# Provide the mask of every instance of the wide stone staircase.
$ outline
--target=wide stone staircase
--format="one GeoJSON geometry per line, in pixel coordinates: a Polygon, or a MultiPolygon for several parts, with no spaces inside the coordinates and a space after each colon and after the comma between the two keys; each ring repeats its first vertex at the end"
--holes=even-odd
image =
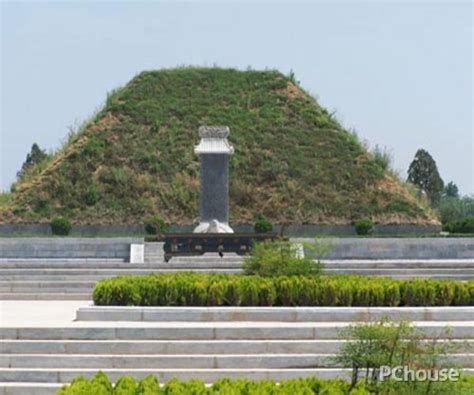
{"type": "Polygon", "coordinates": [[[378,319],[385,315],[395,319],[408,319],[427,334],[427,341],[440,335],[442,340],[459,346],[449,354],[449,360],[470,372],[474,372],[474,322],[471,321],[474,311],[471,307],[447,308],[234,308],[166,308],[94,307],[79,308],[76,321],[62,325],[53,325],[38,327],[0,327],[0,394],[52,394],[63,384],[80,375],[90,377],[100,370],[105,372],[114,380],[123,375],[130,375],[139,378],[153,373],[162,383],[176,376],[182,379],[199,378],[209,383],[223,377],[278,380],[315,375],[322,377],[350,377],[350,370],[335,363],[334,358],[347,339],[340,337],[339,330],[354,322],[378,319]]]}
{"type": "MultiPolygon", "coordinates": [[[[189,257],[174,257],[166,264],[163,259],[163,243],[145,243],[143,264],[130,264],[130,244],[142,244],[144,239],[136,238],[4,238],[0,240],[0,300],[89,300],[96,281],[100,279],[119,275],[146,274],[156,272],[191,271],[226,273],[241,273],[243,258],[236,255],[227,254],[221,259],[217,254],[189,257]]],[[[328,258],[323,261],[325,274],[358,274],[374,276],[391,276],[395,278],[429,277],[465,280],[474,279],[474,242],[472,238],[388,238],[370,239],[342,238],[327,241],[334,246],[328,258]]],[[[312,241],[300,239],[296,242],[312,241]]]]}
{"type": "Polygon", "coordinates": [[[132,264],[119,259],[4,259],[0,259],[0,300],[87,300],[91,298],[92,291],[97,280],[120,275],[142,275],[157,272],[169,272],[183,270],[192,270],[202,272],[219,272],[232,273],[241,271],[241,258],[230,258],[222,259],[218,256],[210,259],[202,259],[197,262],[187,258],[183,260],[177,259],[167,264],[162,261],[157,263],[132,264]]]}
{"type": "MultiPolygon", "coordinates": [[[[139,275],[157,272],[187,271],[229,273],[241,273],[243,257],[229,255],[222,258],[210,254],[205,256],[189,257],[176,257],[166,264],[163,260],[156,260],[146,257],[144,264],[132,264],[120,259],[94,259],[90,258],[62,259],[47,258],[35,259],[22,259],[8,258],[0,259],[0,300],[89,300],[95,283],[99,279],[121,275],[139,275]]],[[[458,279],[463,280],[474,279],[474,259],[414,260],[328,260],[324,261],[324,274],[355,274],[385,276],[400,278],[425,277],[458,279]]]]}
{"type": "MultiPolygon", "coordinates": [[[[203,257],[174,258],[168,263],[160,262],[140,264],[132,264],[118,260],[104,260],[82,259],[68,260],[56,259],[0,260],[0,300],[22,299],[39,300],[86,300],[91,298],[91,293],[96,281],[100,279],[120,275],[139,275],[157,272],[190,271],[205,272],[238,273],[242,271],[242,258],[236,256],[230,257],[207,256],[203,257]]],[[[396,278],[431,277],[466,280],[474,278],[474,260],[350,260],[324,261],[324,274],[354,274],[388,276],[396,278]]]]}

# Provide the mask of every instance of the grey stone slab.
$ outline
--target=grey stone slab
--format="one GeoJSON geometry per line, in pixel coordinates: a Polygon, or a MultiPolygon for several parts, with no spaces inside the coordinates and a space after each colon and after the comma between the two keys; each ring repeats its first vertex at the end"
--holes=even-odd
{"type": "Polygon", "coordinates": [[[115,332],[117,339],[144,339],[148,340],[161,339],[214,339],[214,328],[210,328],[178,327],[160,327],[156,328],[150,327],[145,327],[143,328],[117,328],[115,332]]]}
{"type": "Polygon", "coordinates": [[[215,339],[290,339],[309,339],[314,338],[313,328],[309,327],[261,327],[255,326],[247,327],[243,326],[241,327],[217,327],[214,329],[215,333],[215,339]]]}
{"type": "Polygon", "coordinates": [[[93,287],[92,285],[88,287],[71,287],[67,286],[45,287],[15,286],[7,287],[0,286],[0,294],[11,293],[17,293],[22,294],[32,293],[43,294],[48,293],[50,294],[55,293],[66,294],[70,293],[74,293],[91,294],[93,287]]]}
{"type": "MultiPolygon", "coordinates": [[[[28,340],[3,340],[0,348],[0,352],[4,354],[112,354],[116,355],[141,354],[257,354],[272,353],[276,354],[289,353],[316,353],[325,354],[337,352],[345,341],[337,340],[269,340],[263,340],[143,340],[130,341],[116,340],[96,340],[80,341],[62,340],[50,341],[28,340]]],[[[474,352],[474,341],[462,342],[464,352],[474,352]]]]}
{"type": "Polygon", "coordinates": [[[61,388],[61,384],[45,383],[0,383],[0,395],[54,395],[61,388]]]}
{"type": "MultiPolygon", "coordinates": [[[[214,355],[185,354],[179,355],[130,355],[124,356],[118,355],[14,355],[0,356],[0,368],[34,368],[39,366],[43,369],[49,368],[54,369],[82,368],[91,369],[145,369],[151,367],[155,369],[163,369],[171,367],[175,369],[188,369],[192,368],[207,369],[215,368],[220,369],[238,369],[263,368],[267,369],[284,368],[325,368],[338,367],[334,361],[335,354],[299,354],[288,353],[284,354],[262,354],[214,355]]],[[[470,368],[474,368],[474,354],[456,354],[447,356],[446,362],[452,364],[470,368]]]]}
{"type": "Polygon", "coordinates": [[[58,238],[0,238],[0,257],[33,258],[98,258],[96,257],[129,259],[130,253],[129,249],[131,244],[143,244],[143,238],[113,238],[105,239],[83,238],[58,238]]]}
{"type": "Polygon", "coordinates": [[[52,370],[25,369],[24,369],[0,369],[0,382],[40,382],[55,383],[60,382],[60,376],[59,372],[52,370]]]}
{"type": "Polygon", "coordinates": [[[384,317],[388,317],[393,320],[428,321],[474,321],[474,307],[470,306],[442,307],[136,307],[106,306],[89,306],[79,308],[76,314],[77,321],[152,321],[159,322],[176,321],[199,322],[231,322],[242,321],[263,322],[267,321],[276,322],[344,322],[370,321],[379,320],[384,317]]]}

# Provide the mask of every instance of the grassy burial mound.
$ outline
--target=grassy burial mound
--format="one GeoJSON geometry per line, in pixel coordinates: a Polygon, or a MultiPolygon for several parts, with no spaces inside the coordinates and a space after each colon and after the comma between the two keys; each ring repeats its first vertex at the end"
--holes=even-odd
{"type": "Polygon", "coordinates": [[[160,214],[170,223],[185,224],[196,222],[198,214],[199,163],[192,147],[199,141],[197,130],[200,125],[228,125],[231,130],[230,140],[237,150],[230,163],[231,178],[230,183],[231,223],[251,223],[260,211],[275,223],[299,224],[304,223],[349,223],[365,216],[381,223],[432,223],[436,221],[422,202],[388,170],[383,157],[369,153],[355,135],[344,129],[336,119],[291,78],[276,71],[243,71],[213,68],[181,68],[140,73],[125,86],[108,95],[104,108],[85,125],[55,154],[29,169],[16,184],[12,196],[0,198],[0,222],[42,222],[58,215],[66,216],[76,223],[142,223],[145,216],[160,214]]]}

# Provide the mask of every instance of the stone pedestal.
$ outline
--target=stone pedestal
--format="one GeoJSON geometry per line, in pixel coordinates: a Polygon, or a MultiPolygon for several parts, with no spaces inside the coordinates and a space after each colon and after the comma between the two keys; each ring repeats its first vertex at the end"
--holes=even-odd
{"type": "Polygon", "coordinates": [[[233,154],[234,150],[227,140],[230,131],[228,127],[224,126],[203,126],[199,128],[200,142],[195,148],[195,153],[199,155],[200,159],[200,223],[194,230],[195,233],[234,233],[229,224],[229,155],[233,154]]]}

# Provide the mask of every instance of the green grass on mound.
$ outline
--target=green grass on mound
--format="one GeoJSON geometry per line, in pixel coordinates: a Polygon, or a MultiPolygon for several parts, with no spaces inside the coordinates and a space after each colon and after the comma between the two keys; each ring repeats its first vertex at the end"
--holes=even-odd
{"type": "Polygon", "coordinates": [[[228,125],[231,130],[230,140],[237,149],[230,162],[230,187],[231,219],[232,223],[251,223],[260,211],[274,223],[347,223],[364,216],[382,223],[437,223],[425,203],[388,171],[386,161],[382,156],[369,153],[354,134],[345,130],[337,120],[291,78],[276,71],[242,71],[214,68],[181,68],[177,69],[142,72],[123,87],[109,94],[104,108],[75,134],[70,136],[67,144],[55,154],[27,171],[26,175],[16,183],[13,195],[7,204],[0,198],[0,222],[26,222],[47,221],[58,215],[70,218],[74,223],[142,223],[146,216],[159,213],[170,223],[184,224],[195,222],[198,216],[199,162],[192,148],[198,141],[197,129],[201,125],[228,125]]]}

